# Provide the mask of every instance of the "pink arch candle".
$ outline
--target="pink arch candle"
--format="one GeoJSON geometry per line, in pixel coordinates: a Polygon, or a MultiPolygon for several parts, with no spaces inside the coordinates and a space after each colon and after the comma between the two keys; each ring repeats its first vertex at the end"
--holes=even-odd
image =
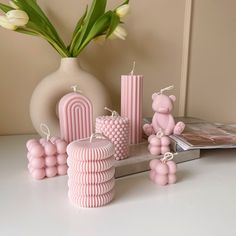
{"type": "Polygon", "coordinates": [[[143,76],[141,75],[134,75],[133,71],[135,70],[133,69],[130,75],[122,75],[121,78],[121,116],[124,117],[128,117],[128,118],[130,122],[130,132],[129,143],[132,144],[136,144],[141,143],[142,139],[142,112],[143,90],[143,76]]]}
{"type": "Polygon", "coordinates": [[[60,124],[61,138],[65,140],[69,143],[75,140],[89,137],[92,133],[93,126],[92,119],[92,105],[89,99],[83,95],[76,92],[76,87],[74,87],[74,92],[67,94],[63,97],[61,99],[59,103],[59,118],[60,124]]]}

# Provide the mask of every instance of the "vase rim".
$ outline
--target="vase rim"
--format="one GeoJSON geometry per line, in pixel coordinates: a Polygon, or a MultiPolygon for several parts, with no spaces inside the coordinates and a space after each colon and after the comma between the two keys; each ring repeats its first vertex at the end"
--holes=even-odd
{"type": "Polygon", "coordinates": [[[78,58],[76,57],[65,57],[61,58],[61,60],[78,60],[78,58]]]}
{"type": "Polygon", "coordinates": [[[80,67],[80,65],[79,61],[77,57],[64,57],[66,58],[61,58],[60,69],[61,70],[65,70],[77,68],[78,70],[80,67]]]}

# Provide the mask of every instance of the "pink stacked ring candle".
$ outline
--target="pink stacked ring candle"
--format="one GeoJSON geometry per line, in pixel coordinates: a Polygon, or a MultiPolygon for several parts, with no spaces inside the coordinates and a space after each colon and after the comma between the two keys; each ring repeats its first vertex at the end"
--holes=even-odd
{"type": "Polygon", "coordinates": [[[99,134],[94,134],[88,139],[78,140],[73,142],[69,144],[67,148],[68,158],[67,162],[69,167],[68,172],[68,178],[69,176],[68,185],[69,190],[68,195],[69,199],[73,205],[80,207],[86,208],[99,207],[109,203],[113,199],[114,195],[114,191],[115,181],[114,176],[115,172],[114,167],[114,155],[115,151],[114,146],[110,140],[103,135],[99,134]]]}
{"type": "Polygon", "coordinates": [[[32,139],[27,141],[26,145],[28,152],[27,157],[29,162],[28,164],[28,168],[31,175],[34,179],[42,179],[45,177],[53,177],[57,175],[66,175],[68,167],[67,164],[67,155],[66,151],[67,143],[61,139],[52,137],[50,140],[41,138],[40,140],[32,139]]]}
{"type": "Polygon", "coordinates": [[[129,118],[119,116],[117,113],[115,115],[109,116],[103,116],[96,118],[96,132],[101,133],[102,133],[106,136],[111,140],[115,147],[115,152],[114,156],[116,160],[121,160],[127,158],[129,154],[129,118]]]}

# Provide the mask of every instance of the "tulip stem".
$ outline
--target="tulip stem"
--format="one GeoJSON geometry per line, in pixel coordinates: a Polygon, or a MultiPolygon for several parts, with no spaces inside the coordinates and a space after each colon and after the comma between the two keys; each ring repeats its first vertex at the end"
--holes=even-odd
{"type": "Polygon", "coordinates": [[[31,30],[26,29],[25,30],[29,31],[38,35],[42,38],[49,42],[51,46],[55,48],[62,57],[69,57],[70,55],[70,53],[69,52],[62,49],[53,39],[49,37],[44,35],[38,31],[37,31],[30,29],[31,30]]]}

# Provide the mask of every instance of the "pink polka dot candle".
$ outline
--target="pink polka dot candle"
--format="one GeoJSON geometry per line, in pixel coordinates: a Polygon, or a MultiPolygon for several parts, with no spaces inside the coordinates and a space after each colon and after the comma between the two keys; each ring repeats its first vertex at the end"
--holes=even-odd
{"type": "Polygon", "coordinates": [[[93,134],[90,138],[86,139],[80,140],[75,141],[69,144],[67,148],[68,158],[67,162],[69,167],[68,172],[68,189],[69,187],[68,196],[70,201],[73,205],[84,208],[90,208],[99,207],[107,204],[113,199],[114,195],[115,180],[114,177],[115,172],[114,163],[114,146],[111,141],[101,134],[93,134]]]}
{"type": "Polygon", "coordinates": [[[129,157],[129,119],[125,117],[121,117],[118,113],[107,108],[104,109],[111,111],[112,112],[112,116],[103,116],[96,118],[96,132],[98,133],[102,133],[111,140],[115,147],[115,152],[114,156],[116,160],[121,160],[129,157]]]}

